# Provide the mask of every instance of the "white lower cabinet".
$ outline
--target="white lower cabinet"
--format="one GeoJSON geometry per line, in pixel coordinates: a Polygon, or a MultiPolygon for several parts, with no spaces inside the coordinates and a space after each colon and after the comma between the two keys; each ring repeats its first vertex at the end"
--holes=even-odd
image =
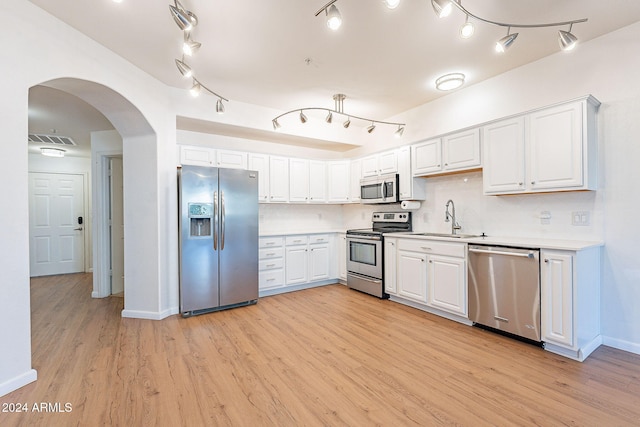
{"type": "Polygon", "coordinates": [[[261,237],[259,240],[259,291],[283,287],[285,283],[284,278],[284,237],[261,237]]]}
{"type": "Polygon", "coordinates": [[[467,282],[466,278],[467,274],[465,258],[458,258],[446,256],[434,255],[428,255],[428,305],[455,314],[467,317],[467,282]]]}
{"type": "Polygon", "coordinates": [[[285,237],[285,285],[290,286],[327,280],[331,278],[331,266],[333,262],[330,249],[332,240],[330,234],[314,234],[310,235],[293,235],[285,237]]]}
{"type": "Polygon", "coordinates": [[[347,250],[346,233],[339,233],[337,237],[337,243],[338,265],[338,278],[346,283],[347,277],[347,250]]]}
{"type": "Polygon", "coordinates": [[[542,250],[540,258],[541,286],[541,325],[542,339],[545,343],[545,349],[577,360],[582,361],[602,343],[600,332],[600,246],[579,251],[542,250]]]}
{"type": "Polygon", "coordinates": [[[397,253],[397,293],[399,296],[423,303],[427,303],[427,273],[426,269],[427,255],[423,253],[409,251],[400,249],[397,253]]]}
{"type": "Polygon", "coordinates": [[[466,243],[424,239],[391,238],[387,237],[385,241],[385,288],[392,298],[396,297],[418,303],[415,307],[467,323],[467,256],[466,243]]]}

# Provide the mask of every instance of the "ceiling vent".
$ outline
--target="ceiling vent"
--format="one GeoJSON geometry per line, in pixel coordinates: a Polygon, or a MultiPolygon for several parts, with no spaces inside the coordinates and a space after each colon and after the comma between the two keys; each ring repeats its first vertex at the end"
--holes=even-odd
{"type": "Polygon", "coordinates": [[[28,134],[28,142],[51,144],[61,146],[78,146],[72,138],[65,136],[50,135],[38,134],[28,134]]]}

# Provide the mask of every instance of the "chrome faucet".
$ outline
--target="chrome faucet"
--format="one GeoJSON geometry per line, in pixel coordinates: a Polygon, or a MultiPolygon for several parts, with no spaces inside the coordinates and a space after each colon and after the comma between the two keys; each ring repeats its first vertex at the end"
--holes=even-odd
{"type": "Polygon", "coordinates": [[[457,222],[456,220],[455,207],[453,200],[449,199],[451,200],[448,200],[445,206],[446,211],[445,212],[445,222],[449,222],[451,219],[452,225],[451,235],[455,235],[457,231],[461,229],[461,227],[457,222]],[[449,210],[449,205],[451,205],[452,211],[450,214],[449,210]]]}

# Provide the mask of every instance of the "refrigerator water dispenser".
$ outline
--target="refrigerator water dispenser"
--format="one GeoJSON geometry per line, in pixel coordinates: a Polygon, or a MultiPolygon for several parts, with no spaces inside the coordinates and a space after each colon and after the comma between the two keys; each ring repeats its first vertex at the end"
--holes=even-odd
{"type": "Polygon", "coordinates": [[[188,207],[189,211],[190,229],[190,237],[209,237],[212,233],[212,227],[211,227],[213,212],[213,205],[210,203],[189,203],[188,207]]]}

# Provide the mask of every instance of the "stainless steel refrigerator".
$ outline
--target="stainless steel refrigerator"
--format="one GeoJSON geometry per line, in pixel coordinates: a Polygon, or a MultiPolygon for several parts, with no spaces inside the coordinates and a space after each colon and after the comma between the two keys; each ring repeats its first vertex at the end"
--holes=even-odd
{"type": "Polygon", "coordinates": [[[258,172],[254,171],[193,166],[182,166],[178,172],[179,203],[180,215],[179,221],[180,259],[180,312],[186,317],[207,312],[257,303],[258,296],[258,172]]]}

